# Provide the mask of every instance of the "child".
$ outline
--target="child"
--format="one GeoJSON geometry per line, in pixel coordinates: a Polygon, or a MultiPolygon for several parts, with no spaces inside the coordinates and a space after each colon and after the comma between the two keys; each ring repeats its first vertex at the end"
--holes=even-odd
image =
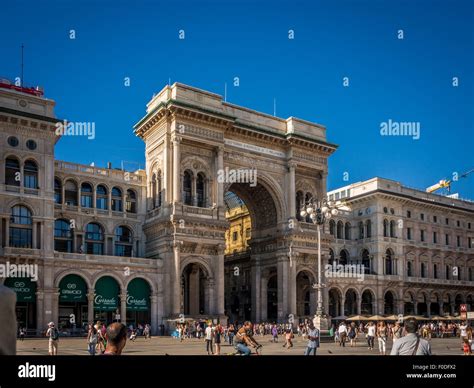
{"type": "Polygon", "coordinates": [[[293,340],[294,336],[292,329],[287,329],[285,336],[286,342],[286,344],[282,346],[286,346],[288,350],[289,349],[293,347],[292,338],[293,340]]]}
{"type": "Polygon", "coordinates": [[[464,340],[463,347],[464,355],[470,355],[472,354],[471,345],[469,342],[469,341],[466,337],[464,340]]]}

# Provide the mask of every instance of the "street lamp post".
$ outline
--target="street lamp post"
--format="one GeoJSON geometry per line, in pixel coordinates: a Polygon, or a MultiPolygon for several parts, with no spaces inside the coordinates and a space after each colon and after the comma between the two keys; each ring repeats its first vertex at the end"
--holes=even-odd
{"type": "Polygon", "coordinates": [[[326,220],[338,214],[340,209],[347,210],[348,208],[340,202],[327,201],[326,199],[320,200],[310,198],[306,203],[302,203],[300,215],[305,218],[309,215],[311,222],[317,226],[317,242],[318,246],[317,250],[318,254],[318,283],[312,286],[317,289],[317,307],[314,319],[315,326],[320,330],[328,330],[328,322],[327,317],[324,311],[322,296],[322,290],[325,286],[322,282],[321,242],[321,226],[325,224],[326,220]]]}

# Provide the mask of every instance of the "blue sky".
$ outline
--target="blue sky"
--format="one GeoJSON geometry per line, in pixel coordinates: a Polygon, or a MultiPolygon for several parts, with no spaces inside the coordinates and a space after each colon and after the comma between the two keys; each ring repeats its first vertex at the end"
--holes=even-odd
{"type": "MultiPolygon", "coordinates": [[[[222,94],[227,81],[229,102],[272,114],[274,97],[277,102],[277,116],[285,117],[294,116],[326,125],[328,140],[341,147],[330,159],[329,190],[377,175],[398,180],[409,186],[424,188],[456,172],[461,173],[474,167],[474,1],[287,1],[206,1],[135,1],[118,1],[86,2],[74,1],[8,2],[2,6],[0,75],[11,79],[19,75],[21,43],[25,45],[25,84],[44,86],[46,96],[55,100],[57,116],[73,121],[92,121],[96,123],[96,138],[63,137],[56,147],[56,158],[101,166],[110,161],[117,167],[124,159],[130,169],[144,163],[144,144],[132,134],[132,126],[145,114],[145,105],[170,79],[222,94]],[[380,124],[389,120],[400,122],[419,122],[421,129],[421,137],[380,136],[380,124]],[[240,87],[232,87],[233,77],[240,77],[240,87]],[[124,77],[131,77],[131,87],[124,87],[124,77]],[[452,87],[452,77],[459,77],[459,87],[452,87]],[[287,39],[290,28],[295,31],[294,40],[287,39]],[[397,39],[397,30],[403,30],[404,40],[397,39]],[[69,39],[70,29],[75,29],[76,39],[69,39]],[[343,77],[349,77],[349,87],[343,87],[343,77]],[[185,30],[185,40],[178,39],[178,32],[185,30]],[[343,181],[345,171],[349,173],[349,181],[343,181]]],[[[474,199],[474,174],[453,184],[453,190],[465,198],[474,199]]]]}

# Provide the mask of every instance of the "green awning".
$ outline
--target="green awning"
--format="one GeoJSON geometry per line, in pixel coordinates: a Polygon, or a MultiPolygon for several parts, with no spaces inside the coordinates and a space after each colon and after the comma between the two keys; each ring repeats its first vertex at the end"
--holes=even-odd
{"type": "Polygon", "coordinates": [[[4,285],[10,288],[17,293],[17,302],[32,302],[36,303],[36,296],[37,284],[30,279],[32,278],[23,278],[6,278],[4,285]]]}
{"type": "Polygon", "coordinates": [[[140,311],[147,311],[150,306],[150,286],[146,280],[138,278],[134,278],[129,284],[127,290],[128,294],[127,299],[127,310],[140,311]]]}
{"type": "Polygon", "coordinates": [[[60,302],[87,302],[87,287],[86,283],[82,277],[74,274],[71,274],[64,277],[61,281],[59,285],[60,293],[60,302]]]}
{"type": "Polygon", "coordinates": [[[106,276],[99,279],[96,284],[95,288],[94,309],[104,311],[115,311],[119,306],[119,295],[120,291],[119,286],[116,280],[110,276],[106,276]]]}

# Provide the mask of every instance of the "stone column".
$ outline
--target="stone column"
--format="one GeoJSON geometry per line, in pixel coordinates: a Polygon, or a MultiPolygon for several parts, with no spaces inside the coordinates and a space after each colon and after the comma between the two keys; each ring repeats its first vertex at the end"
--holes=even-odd
{"type": "Polygon", "coordinates": [[[192,202],[193,206],[197,206],[197,177],[193,175],[192,178],[192,202]]]}
{"type": "Polygon", "coordinates": [[[278,262],[277,267],[277,275],[278,297],[278,321],[281,322],[286,321],[287,315],[289,314],[288,307],[288,289],[289,263],[286,254],[277,258],[278,262]]]}
{"type": "Polygon", "coordinates": [[[151,312],[150,310],[151,316],[151,323],[150,321],[151,326],[151,330],[153,335],[157,332],[158,326],[158,298],[157,294],[152,294],[150,297],[150,304],[151,312]]]}
{"type": "Polygon", "coordinates": [[[37,221],[33,221],[32,224],[32,248],[35,249],[37,248],[37,221]]]}
{"type": "Polygon", "coordinates": [[[172,314],[179,314],[181,311],[181,277],[180,254],[180,249],[181,245],[179,241],[175,241],[172,245],[174,256],[173,254],[173,259],[172,288],[172,314]]]}
{"type": "MultiPolygon", "coordinates": [[[[259,322],[263,319],[261,315],[262,308],[265,308],[266,312],[266,303],[262,307],[261,294],[261,279],[261,270],[259,260],[257,257],[251,268],[251,309],[252,307],[251,316],[253,321],[259,322]]],[[[265,296],[266,298],[266,291],[265,296]]]]}
{"type": "Polygon", "coordinates": [[[361,315],[361,307],[362,295],[360,295],[359,297],[358,295],[357,302],[357,315],[361,315]]]}
{"type": "Polygon", "coordinates": [[[89,289],[89,292],[87,293],[88,309],[88,322],[90,323],[94,323],[94,306],[95,290],[93,289],[89,289]]]}
{"type": "Polygon", "coordinates": [[[121,294],[119,295],[120,299],[120,308],[121,322],[125,324],[126,324],[126,318],[127,306],[126,302],[127,298],[127,290],[121,290],[121,294]]]}
{"type": "Polygon", "coordinates": [[[10,239],[10,235],[9,230],[10,226],[10,219],[11,218],[7,217],[5,219],[5,243],[4,241],[5,247],[9,247],[10,239]]]}
{"type": "MultiPolygon", "coordinates": [[[[170,144],[168,135],[165,135],[164,147],[163,148],[162,178],[161,189],[163,193],[162,196],[162,202],[161,206],[166,206],[171,200],[169,187],[168,183],[169,177],[169,169],[170,165],[169,161],[170,149],[170,144]]],[[[158,184],[157,187],[158,190],[158,184]]]]}
{"type": "Polygon", "coordinates": [[[45,318],[44,299],[44,294],[43,290],[37,290],[36,295],[36,322],[37,328],[36,333],[37,335],[41,335],[42,331],[45,330],[46,326],[45,318]]]}
{"type": "Polygon", "coordinates": [[[173,138],[173,202],[176,203],[182,202],[181,195],[181,171],[180,165],[181,161],[180,150],[180,145],[181,139],[178,135],[173,138]]]}
{"type": "Polygon", "coordinates": [[[268,278],[263,276],[260,280],[260,292],[261,296],[260,300],[260,304],[258,312],[260,315],[260,320],[256,320],[258,321],[256,322],[261,321],[265,322],[267,319],[267,294],[268,278]]]}
{"type": "Polygon", "coordinates": [[[289,313],[295,316],[297,315],[297,283],[296,259],[295,255],[292,254],[291,261],[289,265],[289,288],[288,292],[289,296],[289,313]]]}
{"type": "Polygon", "coordinates": [[[51,295],[51,306],[52,316],[52,320],[56,325],[56,327],[58,327],[59,299],[60,294],[56,288],[55,290],[51,295]]]}
{"type": "Polygon", "coordinates": [[[215,268],[216,290],[217,293],[216,298],[216,314],[223,315],[225,308],[225,298],[224,275],[224,257],[225,245],[221,243],[218,247],[217,252],[218,254],[216,258],[217,262],[215,264],[215,268]]]}
{"type": "Polygon", "coordinates": [[[340,314],[338,315],[343,316],[344,316],[345,304],[345,295],[343,294],[341,298],[340,314]]]}
{"type": "Polygon", "coordinates": [[[296,218],[296,196],[295,179],[295,175],[296,163],[290,161],[288,164],[288,174],[287,174],[289,182],[287,194],[288,196],[288,217],[292,219],[296,218]]]}
{"type": "MultiPolygon", "coordinates": [[[[219,182],[216,178],[217,186],[217,199],[215,202],[217,203],[218,207],[223,209],[224,205],[224,182],[219,182]]],[[[217,148],[217,156],[216,169],[217,167],[216,175],[218,178],[218,172],[224,170],[224,148],[225,147],[221,146],[217,148]]]]}

